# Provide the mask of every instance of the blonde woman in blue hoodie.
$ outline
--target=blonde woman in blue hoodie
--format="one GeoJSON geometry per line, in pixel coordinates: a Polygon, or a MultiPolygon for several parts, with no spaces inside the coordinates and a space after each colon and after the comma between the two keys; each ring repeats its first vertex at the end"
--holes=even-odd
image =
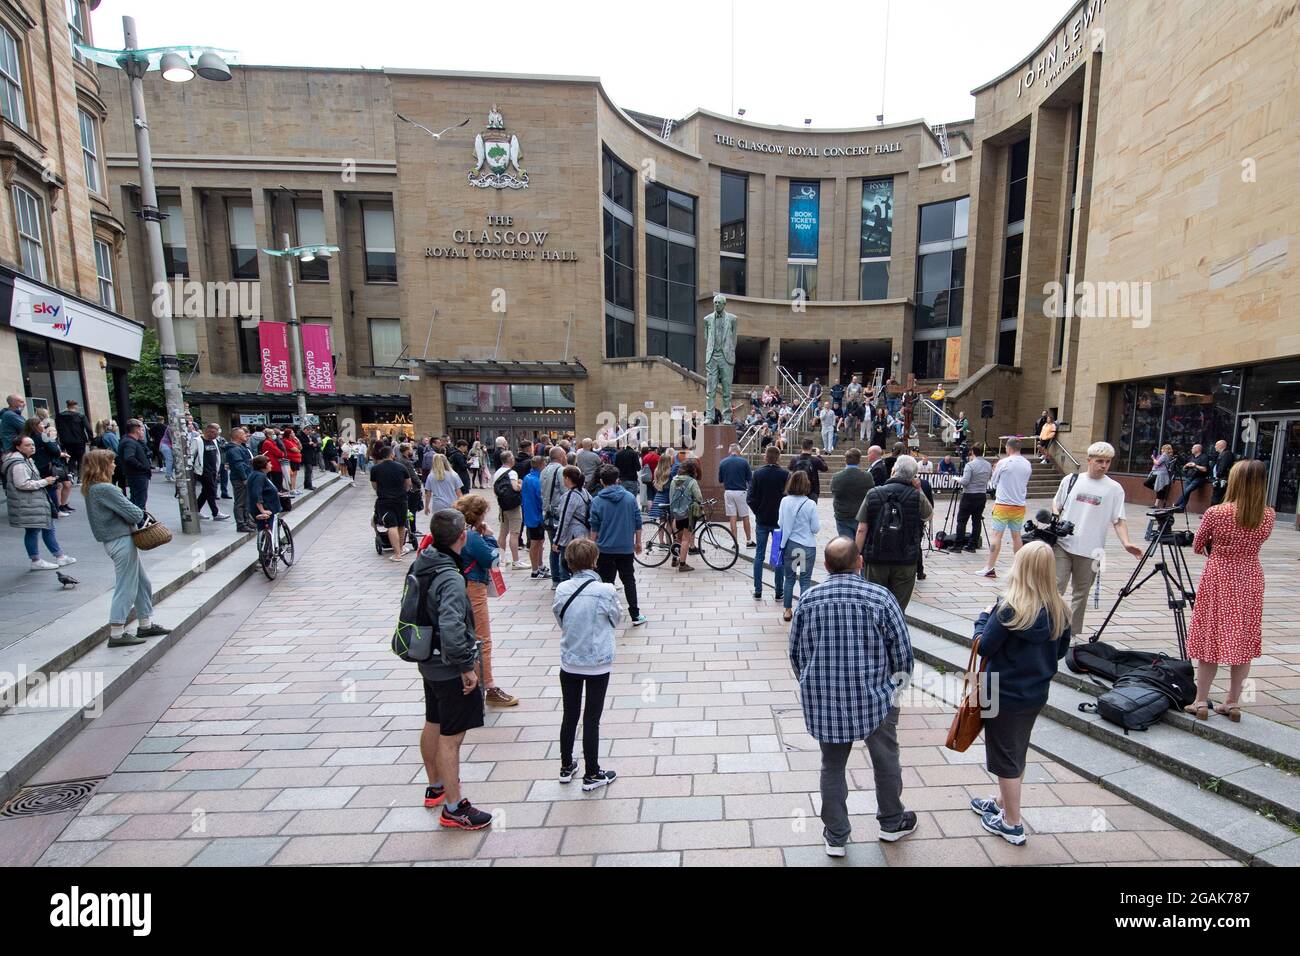
{"type": "Polygon", "coordinates": [[[584,767],[582,790],[591,792],[616,780],[616,772],[599,767],[599,726],[615,654],[615,630],[623,617],[615,586],[601,580],[595,569],[599,552],[595,543],[587,538],[576,538],[564,548],[564,562],[572,576],[557,586],[552,610],[561,628],[561,661],[560,678],[563,701],[563,713],[560,738],[561,754],[560,783],[569,783],[577,775],[578,767],[573,753],[579,716],[582,715],[584,767]]]}

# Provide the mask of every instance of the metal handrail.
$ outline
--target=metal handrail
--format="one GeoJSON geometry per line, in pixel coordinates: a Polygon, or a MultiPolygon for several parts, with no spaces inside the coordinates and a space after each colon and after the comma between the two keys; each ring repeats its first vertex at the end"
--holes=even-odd
{"type": "Polygon", "coordinates": [[[796,406],[796,407],[808,399],[808,393],[789,372],[784,366],[778,366],[778,374],[789,393],[797,401],[790,403],[796,406]]]}
{"type": "Polygon", "coordinates": [[[1058,436],[1055,441],[1055,447],[1060,450],[1060,452],[1072,462],[1076,470],[1082,467],[1081,463],[1073,456],[1065,445],[1060,440],[1058,436]]]}
{"type": "MultiPolygon", "coordinates": [[[[929,398],[924,396],[918,396],[917,404],[929,410],[932,415],[938,416],[943,423],[955,428],[956,424],[956,419],[946,413],[929,398]]],[[[915,418],[912,423],[915,425],[915,418]]]]}

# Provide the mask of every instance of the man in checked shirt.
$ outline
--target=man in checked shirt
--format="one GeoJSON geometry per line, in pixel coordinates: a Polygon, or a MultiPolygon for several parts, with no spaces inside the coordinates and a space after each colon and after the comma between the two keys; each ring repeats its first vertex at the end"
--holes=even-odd
{"type": "Polygon", "coordinates": [[[917,814],[904,809],[897,729],[899,710],[894,697],[910,678],[914,662],[907,626],[898,604],[889,591],[860,577],[862,558],[853,538],[837,537],[825,547],[824,560],[829,577],[802,597],[794,615],[789,636],[789,658],[799,682],[803,714],[809,734],[820,743],[822,758],[820,783],[826,855],[844,858],[851,830],[847,806],[848,792],[845,769],[854,742],[865,741],[873,767],[880,841],[895,842],[916,830],[917,814]]]}

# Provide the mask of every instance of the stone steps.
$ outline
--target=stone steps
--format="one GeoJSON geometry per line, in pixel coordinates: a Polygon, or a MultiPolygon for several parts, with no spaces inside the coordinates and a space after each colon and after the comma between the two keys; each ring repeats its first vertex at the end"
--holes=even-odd
{"type": "MultiPolygon", "coordinates": [[[[54,676],[62,692],[75,686],[89,689],[72,707],[24,706],[28,700],[0,712],[0,804],[7,800],[93,718],[122,693],[249,576],[260,571],[254,534],[248,533],[214,553],[170,573],[153,568],[155,609],[154,621],[171,629],[171,634],[133,647],[107,648],[110,593],[106,593],[39,633],[0,652],[0,673],[54,676]]],[[[284,520],[293,531],[312,520],[352,484],[345,479],[324,474],[315,491],[300,496],[284,520]]]]}
{"type": "MultiPolygon", "coordinates": [[[[1097,716],[1078,711],[1078,704],[1094,700],[1105,689],[1062,668],[1054,680],[1042,715],[1051,722],[1035,728],[1032,746],[1101,785],[1109,788],[1245,863],[1300,866],[1300,731],[1245,713],[1239,725],[1221,718],[1201,722],[1180,711],[1167,711],[1161,723],[1143,732],[1127,733],[1097,716]]],[[[971,621],[915,601],[907,609],[916,658],[931,668],[955,675],[963,670],[969,658],[971,621]]],[[[956,679],[938,684],[949,689],[960,682],[956,679]]]]}

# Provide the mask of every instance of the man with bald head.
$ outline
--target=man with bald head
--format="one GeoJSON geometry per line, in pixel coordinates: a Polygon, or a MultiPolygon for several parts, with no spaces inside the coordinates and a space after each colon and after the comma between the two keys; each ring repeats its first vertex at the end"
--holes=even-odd
{"type": "Polygon", "coordinates": [[[864,740],[873,766],[880,840],[893,843],[917,828],[917,814],[904,809],[897,732],[898,713],[896,694],[909,681],[914,662],[907,625],[897,602],[887,589],[861,578],[862,557],[855,539],[837,535],[823,550],[827,579],[803,594],[794,615],[789,636],[789,658],[799,682],[801,704],[808,732],[820,744],[822,759],[820,782],[825,848],[828,856],[844,858],[851,831],[847,806],[846,766],[854,743],[864,740]]]}
{"type": "Polygon", "coordinates": [[[5,409],[0,414],[0,452],[6,453],[13,450],[15,442],[22,433],[25,425],[25,418],[24,413],[26,402],[22,395],[11,394],[7,396],[5,409]]]}

